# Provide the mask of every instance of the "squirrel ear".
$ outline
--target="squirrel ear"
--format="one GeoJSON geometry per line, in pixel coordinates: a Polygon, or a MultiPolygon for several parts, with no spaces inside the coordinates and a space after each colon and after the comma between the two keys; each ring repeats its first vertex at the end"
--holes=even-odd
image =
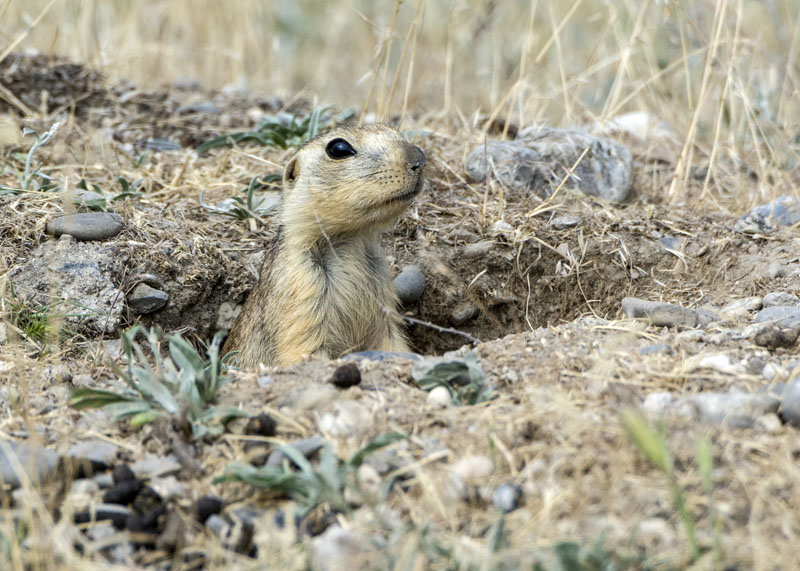
{"type": "Polygon", "coordinates": [[[300,172],[300,166],[299,161],[295,155],[286,166],[284,171],[283,178],[283,187],[287,189],[291,188],[294,184],[299,176],[300,172]]]}

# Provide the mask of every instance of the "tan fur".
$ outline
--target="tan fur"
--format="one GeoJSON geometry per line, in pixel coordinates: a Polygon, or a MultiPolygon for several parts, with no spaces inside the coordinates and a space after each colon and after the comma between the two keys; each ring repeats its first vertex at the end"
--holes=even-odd
{"type": "Polygon", "coordinates": [[[379,242],[380,233],[397,219],[422,187],[424,158],[422,151],[407,142],[393,129],[379,124],[361,128],[336,128],[308,142],[297,151],[285,168],[279,231],[267,253],[258,284],[248,298],[227,339],[224,352],[237,350],[240,367],[251,367],[260,364],[286,366],[308,355],[335,358],[352,351],[371,350],[408,351],[397,309],[398,301],[379,242]],[[326,148],[333,139],[344,139],[356,150],[356,155],[336,160],[327,155],[326,148]]]}

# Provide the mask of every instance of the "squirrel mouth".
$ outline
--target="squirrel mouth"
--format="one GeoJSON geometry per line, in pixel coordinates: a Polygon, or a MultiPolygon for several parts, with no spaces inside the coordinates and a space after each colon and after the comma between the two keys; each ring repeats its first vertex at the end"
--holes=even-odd
{"type": "Polygon", "coordinates": [[[385,204],[390,204],[398,202],[410,201],[421,192],[424,184],[424,179],[420,175],[411,190],[399,195],[393,197],[387,200],[385,204]]]}

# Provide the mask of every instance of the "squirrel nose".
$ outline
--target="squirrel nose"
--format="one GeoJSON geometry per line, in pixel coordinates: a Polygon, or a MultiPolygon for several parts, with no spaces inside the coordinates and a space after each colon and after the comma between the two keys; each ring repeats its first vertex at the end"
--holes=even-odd
{"type": "Polygon", "coordinates": [[[409,170],[415,173],[421,170],[421,169],[426,163],[424,152],[419,147],[415,146],[411,146],[407,152],[408,166],[409,170]]]}

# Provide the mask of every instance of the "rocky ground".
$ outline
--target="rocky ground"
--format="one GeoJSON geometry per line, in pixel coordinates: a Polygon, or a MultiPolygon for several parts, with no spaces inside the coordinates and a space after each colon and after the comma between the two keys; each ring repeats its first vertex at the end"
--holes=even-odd
{"type": "Polygon", "coordinates": [[[404,128],[428,156],[426,191],[386,239],[413,347],[421,356],[362,355],[349,363],[309,361],[284,370],[232,371],[212,404],[240,411],[221,433],[194,438],[185,409],[137,428],[115,420],[110,409],[75,410],[68,405],[72,389],[121,389],[128,362],[119,334],[136,323],[180,334],[197,348],[208,345],[215,331],[229,327],[257,276],[261,252],[275,230],[272,206],[280,200],[272,178],[292,150],[246,143],[199,152],[197,147],[219,135],[252,130],[273,119],[285,126],[312,111],[307,105],[237,93],[209,93],[189,84],[156,91],[110,82],[91,70],[58,60],[12,55],[0,73],[0,82],[12,95],[2,97],[4,162],[0,176],[0,274],[3,320],[0,324],[0,468],[3,479],[0,556],[17,566],[104,564],[166,568],[226,568],[259,564],[318,569],[400,566],[410,568],[607,568],[795,568],[800,562],[795,546],[800,530],[798,334],[800,330],[799,202],[790,193],[800,179],[798,168],[786,170],[774,196],[754,200],[763,184],[743,169],[736,181],[711,179],[702,167],[692,172],[675,197],[666,196],[680,148],[668,126],[642,113],[607,124],[525,130],[501,121],[487,126],[421,118],[404,128]],[[246,481],[218,481],[245,463],[262,472],[246,481]],[[748,213],[732,190],[744,186],[756,207],[748,213]],[[389,444],[362,458],[356,451],[378,438],[389,444]],[[293,444],[299,457],[280,447],[293,444]],[[22,126],[37,132],[21,138],[22,126]]]}

